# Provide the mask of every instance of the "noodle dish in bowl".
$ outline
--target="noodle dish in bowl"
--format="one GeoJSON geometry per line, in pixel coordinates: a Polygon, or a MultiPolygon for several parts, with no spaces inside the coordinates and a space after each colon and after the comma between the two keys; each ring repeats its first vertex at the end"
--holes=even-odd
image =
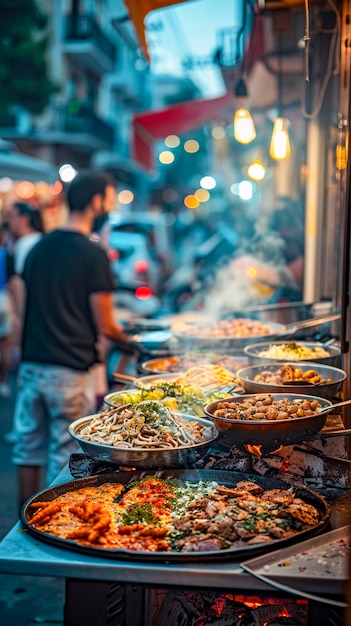
{"type": "Polygon", "coordinates": [[[69,427],[69,433],[77,441],[84,452],[93,459],[110,462],[122,466],[127,466],[146,469],[180,467],[189,467],[204,455],[209,447],[218,438],[218,431],[211,421],[205,419],[183,414],[176,413],[162,403],[152,400],[136,403],[131,403],[112,408],[99,414],[87,416],[74,421],[69,427]]]}
{"type": "Polygon", "coordinates": [[[244,349],[244,354],[248,357],[250,365],[269,364],[279,361],[284,362],[312,361],[318,363],[339,367],[340,365],[341,351],[339,347],[335,345],[328,345],[325,349],[322,343],[310,341],[267,341],[248,345],[244,349]]]}

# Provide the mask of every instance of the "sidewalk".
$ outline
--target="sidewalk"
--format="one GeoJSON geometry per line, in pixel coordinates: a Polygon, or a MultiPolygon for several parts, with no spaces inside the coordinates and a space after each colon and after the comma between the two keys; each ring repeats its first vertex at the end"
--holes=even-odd
{"type": "MultiPolygon", "coordinates": [[[[64,580],[55,578],[20,576],[0,572],[0,626],[29,626],[35,624],[50,624],[58,626],[63,626],[64,580]]],[[[12,394],[9,399],[0,398],[0,541],[18,520],[17,506],[16,479],[15,469],[11,462],[11,445],[5,442],[4,435],[10,431],[16,390],[16,373],[12,371],[10,379],[12,394]]]]}

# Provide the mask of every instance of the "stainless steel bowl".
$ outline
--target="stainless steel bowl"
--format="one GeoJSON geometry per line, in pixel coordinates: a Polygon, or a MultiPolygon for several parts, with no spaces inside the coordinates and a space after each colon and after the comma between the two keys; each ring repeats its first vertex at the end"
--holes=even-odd
{"type": "Polygon", "coordinates": [[[142,372],[146,374],[162,374],[173,373],[178,376],[184,371],[195,365],[206,363],[219,365],[235,373],[240,369],[248,365],[248,359],[240,355],[215,354],[206,352],[186,353],[151,359],[141,363],[140,367],[142,372]]]}
{"type": "MultiPolygon", "coordinates": [[[[271,364],[278,362],[291,362],[293,361],[292,357],[280,359],[276,357],[259,356],[261,352],[269,349],[272,345],[279,346],[291,343],[289,340],[279,341],[271,340],[248,345],[244,349],[244,354],[248,357],[250,365],[271,364]]],[[[304,358],[300,360],[294,360],[295,363],[304,362],[311,362],[340,367],[341,363],[341,351],[339,347],[334,345],[330,345],[326,349],[330,356],[320,357],[316,357],[309,359],[304,358]]],[[[322,343],[309,341],[296,341],[298,344],[308,348],[322,347],[322,343]]]]}
{"type": "Polygon", "coordinates": [[[192,466],[197,461],[204,456],[209,447],[214,443],[218,436],[218,431],[212,422],[206,419],[194,417],[180,413],[181,417],[190,421],[195,421],[210,429],[211,434],[207,440],[201,443],[192,445],[175,448],[152,449],[136,448],[123,449],[112,446],[100,444],[84,440],[79,436],[79,432],[82,427],[88,425],[91,420],[98,415],[91,415],[78,419],[71,423],[68,430],[71,437],[77,441],[84,453],[93,459],[112,463],[120,466],[144,469],[184,468],[192,466]]]}
{"type": "Polygon", "coordinates": [[[287,363],[277,362],[270,364],[253,365],[242,369],[237,372],[237,376],[240,380],[245,391],[251,394],[274,393],[285,393],[289,394],[294,393],[311,395],[316,393],[320,397],[332,399],[340,389],[347,376],[346,372],[342,370],[328,365],[323,365],[318,363],[296,362],[287,363]],[[268,383],[255,381],[255,377],[263,372],[275,372],[280,369],[284,365],[290,365],[295,368],[298,368],[305,372],[312,369],[321,377],[326,380],[330,379],[331,383],[305,384],[301,383],[289,384],[268,383]]]}

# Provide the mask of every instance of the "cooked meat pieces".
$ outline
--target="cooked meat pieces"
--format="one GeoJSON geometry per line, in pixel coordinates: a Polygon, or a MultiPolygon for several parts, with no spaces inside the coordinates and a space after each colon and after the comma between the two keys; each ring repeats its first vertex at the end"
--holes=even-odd
{"type": "Polygon", "coordinates": [[[294,499],[294,494],[290,491],[278,489],[274,489],[272,490],[268,490],[264,492],[261,496],[262,500],[274,503],[279,504],[289,505],[294,499]]]}

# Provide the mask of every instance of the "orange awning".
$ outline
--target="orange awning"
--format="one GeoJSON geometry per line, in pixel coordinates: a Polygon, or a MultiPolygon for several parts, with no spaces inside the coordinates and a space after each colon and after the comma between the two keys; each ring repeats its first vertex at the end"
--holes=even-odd
{"type": "Polygon", "coordinates": [[[188,0],[124,0],[130,18],[134,25],[139,42],[146,59],[150,62],[150,58],[146,38],[144,20],[147,14],[152,11],[160,9],[183,2],[190,1],[188,0]]]}

